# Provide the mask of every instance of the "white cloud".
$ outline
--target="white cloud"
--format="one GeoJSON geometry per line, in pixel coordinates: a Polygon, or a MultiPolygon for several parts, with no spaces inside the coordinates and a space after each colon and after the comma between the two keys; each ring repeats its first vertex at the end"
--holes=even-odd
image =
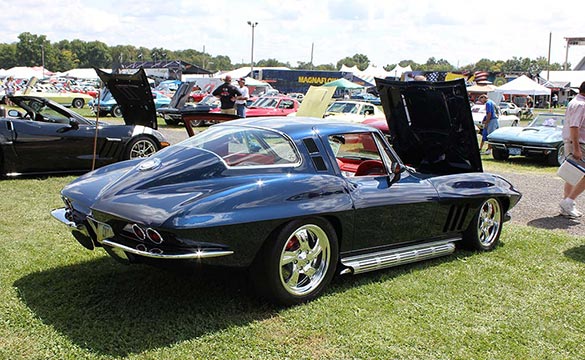
{"type": "MultiPolygon", "coordinates": [[[[194,49],[207,52],[214,56],[227,54],[233,62],[250,61],[251,28],[246,22],[256,20],[254,56],[255,60],[272,58],[296,65],[297,61],[309,62],[314,44],[314,64],[336,63],[339,59],[359,53],[367,55],[374,64],[381,66],[407,59],[423,63],[429,58],[444,59],[455,65],[465,65],[486,58],[494,60],[506,60],[514,57],[525,58],[548,57],[549,36],[552,32],[551,61],[561,63],[565,60],[565,36],[585,36],[585,32],[576,19],[585,9],[585,2],[577,2],[567,6],[538,7],[533,1],[512,1],[494,0],[486,6],[462,0],[443,2],[424,0],[413,1],[329,0],[249,0],[244,2],[223,0],[196,2],[185,0],[164,2],[148,0],[115,1],[57,0],[42,2],[30,0],[5,0],[2,6],[0,36],[3,42],[18,42],[17,36],[23,32],[46,36],[51,41],[80,39],[86,41],[98,40],[110,45],[128,45],[166,48],[171,50],[194,49]]],[[[577,64],[585,54],[585,47],[573,46],[569,50],[569,63],[577,64]]]]}

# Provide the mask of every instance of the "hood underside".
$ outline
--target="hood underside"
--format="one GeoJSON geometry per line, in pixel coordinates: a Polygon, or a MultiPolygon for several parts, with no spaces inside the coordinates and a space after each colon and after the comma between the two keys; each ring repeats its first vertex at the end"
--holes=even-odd
{"type": "Polygon", "coordinates": [[[124,120],[126,125],[141,125],[157,129],[157,119],[155,106],[152,92],[145,72],[142,68],[137,72],[133,74],[111,74],[96,68],[96,72],[115,99],[117,103],[121,108],[124,120]]]}
{"type": "Polygon", "coordinates": [[[401,82],[376,79],[377,87],[390,131],[394,148],[404,162],[422,173],[441,174],[448,174],[466,172],[483,172],[474,123],[472,117],[465,83],[462,79],[446,82],[431,82],[423,81],[401,82]]]}

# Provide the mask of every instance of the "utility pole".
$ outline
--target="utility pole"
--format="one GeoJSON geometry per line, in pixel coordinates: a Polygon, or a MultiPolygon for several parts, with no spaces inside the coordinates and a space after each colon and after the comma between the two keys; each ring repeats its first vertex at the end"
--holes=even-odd
{"type": "Polygon", "coordinates": [[[254,75],[253,73],[254,61],[254,39],[255,31],[254,33],[255,28],[258,24],[258,22],[247,21],[247,24],[251,26],[252,30],[251,47],[251,52],[250,71],[250,75],[253,79],[254,75]]]}

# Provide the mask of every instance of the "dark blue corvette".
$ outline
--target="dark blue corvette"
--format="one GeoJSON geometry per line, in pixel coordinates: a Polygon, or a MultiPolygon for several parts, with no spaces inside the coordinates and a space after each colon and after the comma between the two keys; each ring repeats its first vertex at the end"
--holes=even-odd
{"type": "Polygon", "coordinates": [[[250,268],[252,283],[262,295],[278,303],[293,304],[309,300],[321,294],[335,273],[359,273],[450,254],[458,243],[482,251],[493,249],[498,243],[503,222],[509,218],[507,212],[520,200],[520,195],[509,182],[499,176],[483,173],[464,82],[434,83],[401,83],[378,81],[378,87],[391,130],[392,147],[380,131],[364,125],[331,122],[314,118],[260,118],[236,120],[216,125],[180,143],[162,150],[146,160],[133,160],[110,165],[80,177],[64,188],[62,194],[66,207],[53,211],[53,216],[69,226],[75,238],[87,249],[102,247],[112,256],[126,263],[189,260],[200,263],[250,268]]]}

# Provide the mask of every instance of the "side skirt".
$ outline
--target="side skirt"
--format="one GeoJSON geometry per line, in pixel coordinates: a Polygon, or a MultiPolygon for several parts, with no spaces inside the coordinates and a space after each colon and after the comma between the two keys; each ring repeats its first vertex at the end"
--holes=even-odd
{"type": "Polygon", "coordinates": [[[341,258],[341,264],[346,267],[339,274],[357,274],[381,269],[424,260],[451,254],[456,250],[454,242],[462,239],[458,237],[434,242],[409,246],[378,252],[341,258]]]}

